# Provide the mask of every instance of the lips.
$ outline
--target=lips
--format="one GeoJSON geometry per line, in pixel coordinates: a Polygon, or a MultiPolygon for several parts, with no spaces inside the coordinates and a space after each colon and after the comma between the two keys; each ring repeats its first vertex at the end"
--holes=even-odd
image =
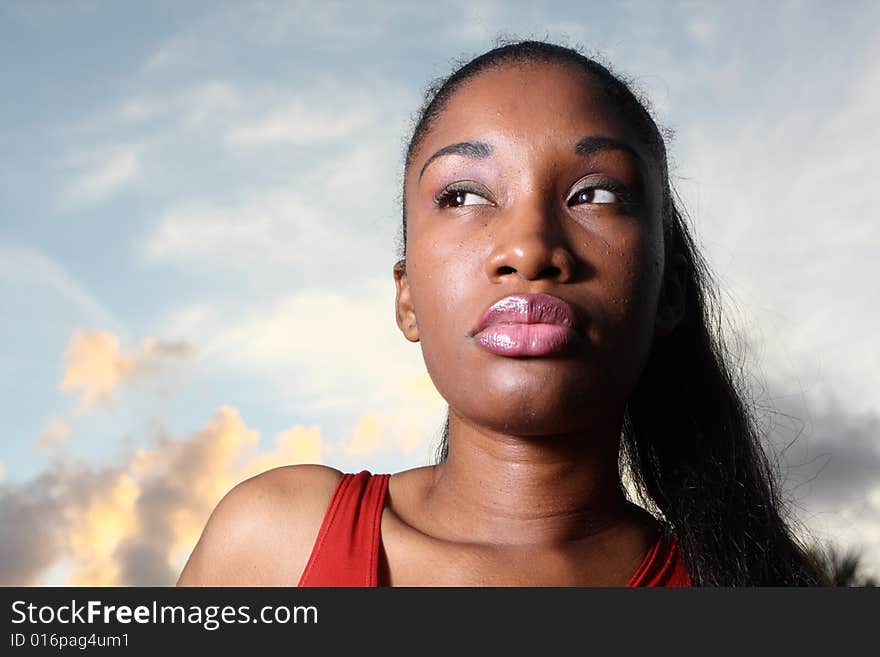
{"type": "Polygon", "coordinates": [[[573,307],[559,298],[546,294],[510,295],[493,304],[484,314],[472,335],[480,346],[495,354],[510,357],[535,357],[556,355],[565,351],[583,335],[583,331],[573,307]]]}
{"type": "Polygon", "coordinates": [[[511,295],[503,298],[492,305],[482,316],[473,334],[477,334],[490,326],[500,324],[551,324],[568,327],[580,333],[584,332],[574,309],[570,304],[555,296],[542,294],[525,294],[511,295]]]}

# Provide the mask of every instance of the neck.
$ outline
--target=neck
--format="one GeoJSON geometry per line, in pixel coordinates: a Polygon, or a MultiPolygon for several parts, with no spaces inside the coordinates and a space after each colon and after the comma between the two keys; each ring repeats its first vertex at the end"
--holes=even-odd
{"type": "Polygon", "coordinates": [[[433,482],[426,501],[436,522],[452,540],[501,545],[556,545],[589,537],[633,519],[638,513],[637,507],[627,501],[619,478],[618,461],[621,420],[597,423],[591,430],[577,433],[522,437],[495,432],[466,423],[450,411],[448,459],[435,467],[433,482]]]}

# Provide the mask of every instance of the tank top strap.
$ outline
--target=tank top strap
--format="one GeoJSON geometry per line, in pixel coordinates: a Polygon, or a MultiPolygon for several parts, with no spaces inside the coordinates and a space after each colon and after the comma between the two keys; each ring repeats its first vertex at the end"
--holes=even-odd
{"type": "Polygon", "coordinates": [[[386,496],[390,474],[372,475],[367,469],[356,474],[348,473],[344,474],[337,485],[324,518],[308,562],[299,581],[299,587],[376,587],[378,583],[378,564],[380,541],[381,518],[386,496]]]}
{"type": "Polygon", "coordinates": [[[667,528],[663,528],[658,533],[657,539],[626,586],[633,587],[691,587],[691,581],[676,536],[667,528]]]}

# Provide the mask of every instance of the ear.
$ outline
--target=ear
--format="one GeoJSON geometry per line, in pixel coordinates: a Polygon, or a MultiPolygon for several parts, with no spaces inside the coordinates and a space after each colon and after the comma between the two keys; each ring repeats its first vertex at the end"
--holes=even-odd
{"type": "Polygon", "coordinates": [[[664,337],[670,335],[682,320],[685,313],[687,282],[687,262],[682,254],[674,254],[666,264],[666,269],[658,303],[657,313],[655,323],[655,336],[664,337]]]}
{"type": "Polygon", "coordinates": [[[415,312],[413,306],[406,269],[406,262],[404,258],[394,264],[393,273],[397,290],[395,303],[396,309],[396,322],[404,335],[410,342],[418,342],[420,337],[415,312]]]}

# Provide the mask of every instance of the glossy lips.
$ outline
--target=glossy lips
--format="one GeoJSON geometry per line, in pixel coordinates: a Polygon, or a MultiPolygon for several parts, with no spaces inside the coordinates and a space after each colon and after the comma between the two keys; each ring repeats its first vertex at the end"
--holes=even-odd
{"type": "Polygon", "coordinates": [[[575,311],[569,304],[558,298],[547,294],[526,294],[506,296],[489,308],[480,320],[474,336],[481,346],[496,354],[511,357],[547,356],[562,352],[579,337],[582,330],[575,311]]]}

